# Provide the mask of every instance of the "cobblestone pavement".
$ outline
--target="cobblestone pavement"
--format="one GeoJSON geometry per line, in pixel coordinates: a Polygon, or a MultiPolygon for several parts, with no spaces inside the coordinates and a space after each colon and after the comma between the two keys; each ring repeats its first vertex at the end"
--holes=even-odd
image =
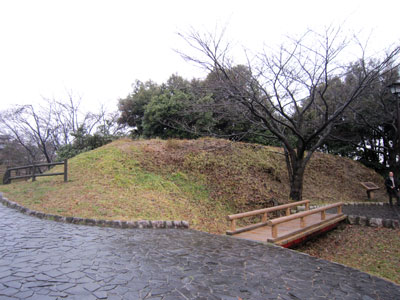
{"type": "Polygon", "coordinates": [[[27,216],[0,205],[0,299],[110,299],[159,299],[168,300],[191,299],[279,299],[291,300],[332,299],[366,300],[377,299],[400,299],[400,286],[341,265],[335,264],[279,247],[188,230],[170,229],[121,229],[84,226],[47,221],[27,216]]]}
{"type": "MultiPolygon", "coordinates": [[[[347,205],[343,206],[343,213],[350,215],[364,216],[376,218],[391,219],[396,219],[400,221],[400,207],[396,205],[391,206],[386,203],[382,205],[347,205]]],[[[394,200],[395,204],[397,202],[394,200]]]]}

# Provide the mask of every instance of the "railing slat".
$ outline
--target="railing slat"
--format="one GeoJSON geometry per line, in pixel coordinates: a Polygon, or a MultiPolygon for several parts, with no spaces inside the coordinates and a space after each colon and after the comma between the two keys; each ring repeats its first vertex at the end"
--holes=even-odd
{"type": "Polygon", "coordinates": [[[290,221],[299,218],[313,214],[320,213],[318,212],[324,211],[337,207],[338,209],[338,214],[342,213],[341,212],[341,207],[344,203],[340,202],[338,203],[337,203],[321,207],[311,210],[302,212],[288,216],[282,217],[275,219],[269,220],[268,223],[270,225],[278,224],[290,221]]]}
{"type": "MultiPolygon", "coordinates": [[[[63,162],[45,163],[39,164],[35,164],[24,166],[7,168],[3,179],[3,183],[6,184],[11,183],[11,180],[26,178],[32,178],[32,181],[35,181],[37,176],[38,177],[49,176],[53,176],[64,175],[64,182],[67,182],[68,178],[67,172],[68,172],[67,162],[69,161],[65,160],[63,162]],[[42,174],[42,173],[37,174],[36,172],[36,168],[38,168],[45,166],[54,166],[57,165],[64,165],[64,172],[54,173],[50,173],[42,174]],[[12,177],[11,175],[11,171],[21,170],[22,169],[30,169],[32,170],[32,174],[22,175],[12,177]]],[[[41,173],[40,169],[39,170],[41,173]]]]}
{"type": "MultiPolygon", "coordinates": [[[[49,163],[35,164],[36,167],[48,166],[61,165],[65,163],[63,162],[56,162],[52,163],[49,163]]],[[[7,170],[11,171],[16,170],[30,168],[34,165],[25,165],[27,166],[22,166],[7,168],[7,170]]]]}
{"type": "Polygon", "coordinates": [[[270,212],[272,212],[289,208],[297,206],[304,204],[306,205],[306,210],[309,205],[310,200],[302,200],[304,201],[300,201],[292,203],[266,208],[237,214],[227,216],[227,219],[230,220],[253,216],[270,212]]]}
{"type": "Polygon", "coordinates": [[[337,203],[325,206],[311,210],[309,210],[291,215],[271,220],[270,219],[267,223],[271,228],[271,234],[273,238],[277,238],[278,234],[278,225],[292,220],[299,219],[300,219],[300,228],[302,228],[306,227],[306,224],[305,217],[314,214],[321,212],[321,220],[325,220],[326,218],[326,210],[328,210],[337,207],[337,213],[338,215],[342,214],[342,208],[343,202],[338,202],[340,203],[337,203]]]}

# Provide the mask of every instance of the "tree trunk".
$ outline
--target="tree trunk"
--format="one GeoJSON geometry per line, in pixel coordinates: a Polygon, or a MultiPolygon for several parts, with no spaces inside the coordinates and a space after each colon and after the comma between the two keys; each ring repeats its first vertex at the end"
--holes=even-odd
{"type": "Polygon", "coordinates": [[[289,149],[284,144],[286,163],[287,169],[289,177],[290,188],[290,192],[289,196],[292,201],[298,201],[302,200],[303,185],[304,173],[306,165],[311,156],[304,157],[305,151],[304,147],[302,148],[299,147],[296,152],[294,149],[289,149]]]}
{"type": "Polygon", "coordinates": [[[396,176],[399,176],[400,174],[398,173],[397,166],[397,160],[396,158],[397,154],[395,149],[391,148],[389,148],[388,151],[388,159],[389,171],[390,171],[394,172],[396,176]]]}
{"type": "Polygon", "coordinates": [[[290,199],[294,200],[295,201],[302,201],[303,183],[305,167],[301,162],[295,161],[292,167],[292,175],[290,179],[290,199]]]}

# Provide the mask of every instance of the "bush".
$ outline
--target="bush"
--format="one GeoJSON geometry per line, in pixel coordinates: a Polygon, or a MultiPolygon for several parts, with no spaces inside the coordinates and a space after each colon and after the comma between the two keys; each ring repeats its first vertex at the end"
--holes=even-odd
{"type": "Polygon", "coordinates": [[[92,135],[87,133],[84,128],[79,128],[77,132],[73,134],[75,138],[72,144],[68,144],[61,147],[57,150],[57,156],[58,160],[62,160],[71,158],[81,153],[95,149],[111,142],[114,138],[113,136],[96,133],[92,135]]]}

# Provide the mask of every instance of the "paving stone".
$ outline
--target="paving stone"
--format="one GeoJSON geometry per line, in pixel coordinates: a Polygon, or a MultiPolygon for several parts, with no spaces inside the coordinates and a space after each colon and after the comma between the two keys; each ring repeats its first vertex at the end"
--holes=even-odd
{"type": "Polygon", "coordinates": [[[36,295],[35,295],[32,296],[28,298],[25,299],[29,300],[57,300],[57,297],[53,296],[36,295]]]}
{"type": "MultiPolygon", "coordinates": [[[[108,295],[108,300],[121,300],[122,298],[121,296],[112,294],[110,295],[108,295]]],[[[139,299],[139,298],[140,297],[136,298],[139,299]]]]}
{"type": "Polygon", "coordinates": [[[93,295],[99,299],[107,299],[108,294],[106,293],[108,292],[102,291],[96,291],[92,293],[94,294],[93,295]]]}
{"type": "Polygon", "coordinates": [[[26,278],[33,277],[36,275],[34,273],[22,272],[17,272],[13,274],[15,275],[13,276],[26,278]]]}
{"type": "Polygon", "coordinates": [[[57,284],[54,288],[58,291],[64,291],[75,286],[75,284],[71,283],[67,283],[63,284],[57,284]]]}
{"type": "Polygon", "coordinates": [[[9,296],[9,297],[13,296],[19,292],[18,289],[7,287],[9,288],[7,288],[0,290],[0,296],[9,296]]]}
{"type": "Polygon", "coordinates": [[[25,291],[21,291],[15,294],[14,296],[18,299],[26,299],[32,296],[33,296],[34,292],[32,290],[29,290],[25,291]]]}
{"type": "Polygon", "coordinates": [[[73,272],[66,274],[67,277],[73,279],[77,279],[85,277],[85,273],[84,273],[80,271],[75,271],[77,272],[73,272]]]}
{"type": "Polygon", "coordinates": [[[5,271],[1,271],[0,274],[0,279],[2,279],[11,275],[13,273],[9,270],[3,270],[5,271]]]}
{"type": "Polygon", "coordinates": [[[1,296],[0,300],[1,299],[2,300],[16,300],[19,298],[5,296],[1,296]]]}
{"type": "MultiPolygon", "coordinates": [[[[148,299],[176,300],[183,299],[250,299],[254,300],[281,299],[344,299],[365,300],[378,299],[385,300],[400,299],[400,286],[353,269],[274,246],[190,230],[170,229],[131,229],[97,227],[55,222],[24,215],[0,204],[0,299],[86,299],[107,299],[111,300],[148,299]]],[[[163,227],[162,223],[137,222],[140,227],[163,227]]],[[[126,223],[119,222],[115,227],[133,227],[126,223]]],[[[78,218],[70,222],[80,222],[78,218]]],[[[169,222],[175,226],[180,226],[174,222],[169,222]]]]}
{"type": "Polygon", "coordinates": [[[68,294],[75,295],[87,295],[91,293],[82,287],[80,286],[75,286],[73,287],[72,287],[63,291],[64,292],[68,294]]]}
{"type": "Polygon", "coordinates": [[[33,282],[28,282],[23,284],[23,287],[26,288],[34,288],[36,287],[43,288],[51,286],[55,285],[54,284],[49,282],[41,281],[31,281],[33,282]]]}
{"type": "Polygon", "coordinates": [[[84,283],[83,288],[91,292],[93,292],[97,290],[101,287],[98,283],[92,282],[90,283],[85,284],[84,283]]]}
{"type": "Polygon", "coordinates": [[[39,281],[48,281],[52,279],[53,278],[46,275],[40,273],[40,274],[35,275],[35,279],[39,281]]]}
{"type": "Polygon", "coordinates": [[[63,292],[59,292],[53,291],[49,293],[48,296],[53,296],[58,297],[65,298],[69,296],[69,294],[63,292]]]}
{"type": "Polygon", "coordinates": [[[4,283],[5,286],[17,289],[20,289],[22,285],[22,283],[17,281],[9,281],[4,283]]]}
{"type": "Polygon", "coordinates": [[[50,270],[46,272],[43,272],[43,274],[50,277],[55,278],[63,274],[64,273],[59,272],[61,271],[55,270],[50,270]]]}

